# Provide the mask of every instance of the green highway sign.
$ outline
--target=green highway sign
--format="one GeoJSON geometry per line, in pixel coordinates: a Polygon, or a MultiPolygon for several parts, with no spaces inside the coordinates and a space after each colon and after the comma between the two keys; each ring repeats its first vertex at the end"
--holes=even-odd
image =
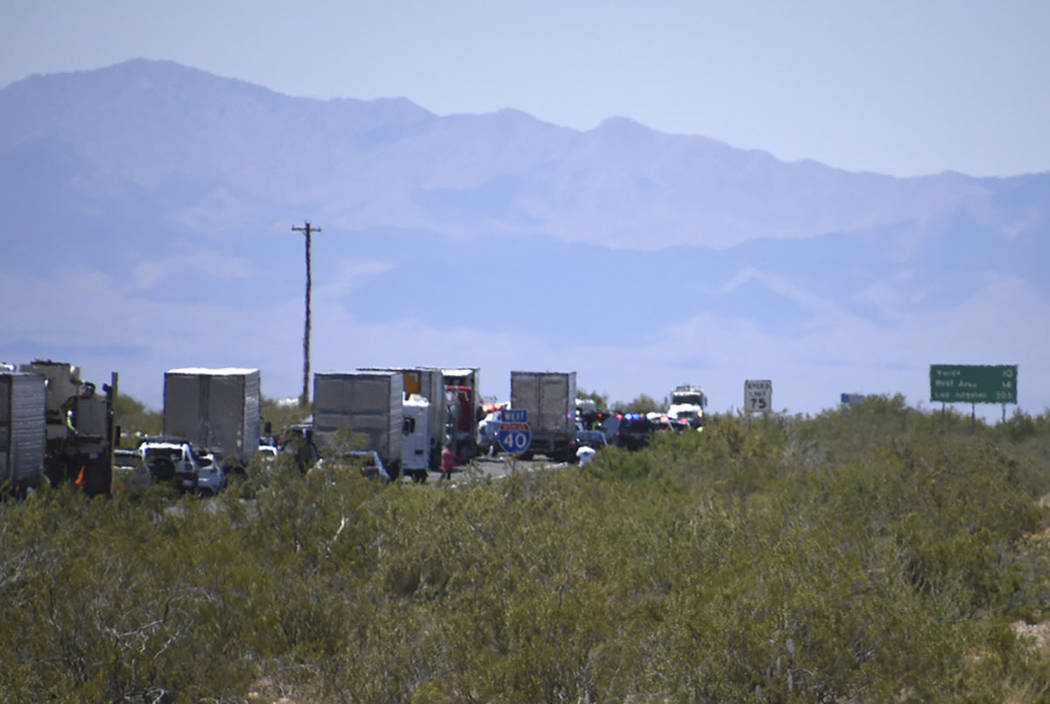
{"type": "Polygon", "coordinates": [[[931,402],[1008,403],[1017,404],[1017,365],[930,365],[930,398],[931,402]]]}

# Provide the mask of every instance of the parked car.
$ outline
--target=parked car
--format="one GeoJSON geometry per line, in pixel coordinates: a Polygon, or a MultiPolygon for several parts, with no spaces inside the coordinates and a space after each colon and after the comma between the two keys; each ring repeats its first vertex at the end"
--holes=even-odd
{"type": "Polygon", "coordinates": [[[273,445],[260,445],[258,449],[258,453],[265,462],[272,462],[277,458],[279,451],[277,447],[273,445]]]}
{"type": "Polygon", "coordinates": [[[114,449],[113,454],[113,483],[114,491],[118,493],[138,493],[146,489],[153,484],[153,478],[141,455],[133,449],[114,449]]]}
{"type": "Polygon", "coordinates": [[[681,432],[689,427],[688,422],[660,413],[650,413],[646,415],[652,425],[654,430],[669,430],[677,432],[681,432]]]}
{"type": "Polygon", "coordinates": [[[199,473],[197,485],[198,492],[204,495],[215,495],[227,488],[227,480],[226,475],[215,455],[211,453],[204,453],[199,456],[199,473]]]}
{"type": "Polygon", "coordinates": [[[577,451],[582,447],[589,447],[595,451],[598,451],[608,446],[608,442],[604,432],[600,430],[577,430],[570,447],[570,461],[573,462],[577,461],[577,451]]]}
{"type": "Polygon", "coordinates": [[[649,443],[654,426],[644,414],[634,413],[618,413],[608,417],[604,422],[603,429],[609,444],[631,450],[638,450],[645,446],[649,443]]]}
{"type": "Polygon", "coordinates": [[[574,438],[571,443],[570,448],[570,462],[578,462],[578,450],[584,447],[588,447],[596,452],[608,446],[608,442],[604,432],[601,430],[587,430],[581,429],[576,431],[574,438]]]}
{"type": "Polygon", "coordinates": [[[337,458],[328,462],[323,458],[317,462],[316,468],[326,468],[330,467],[334,470],[359,470],[364,478],[379,478],[385,481],[390,481],[390,475],[377,452],[372,450],[350,450],[344,452],[337,458]]]}

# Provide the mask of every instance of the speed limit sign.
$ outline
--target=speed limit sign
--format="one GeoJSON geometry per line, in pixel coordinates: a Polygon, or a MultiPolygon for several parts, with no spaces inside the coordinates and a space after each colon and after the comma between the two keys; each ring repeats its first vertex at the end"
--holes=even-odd
{"type": "Polygon", "coordinates": [[[744,390],[744,403],[745,411],[749,413],[754,412],[759,412],[763,413],[768,412],[772,409],[772,384],[771,380],[746,380],[744,390]]]}

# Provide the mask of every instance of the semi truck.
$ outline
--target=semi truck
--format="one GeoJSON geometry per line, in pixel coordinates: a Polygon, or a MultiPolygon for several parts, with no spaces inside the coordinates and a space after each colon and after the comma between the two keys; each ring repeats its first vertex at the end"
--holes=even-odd
{"type": "Polygon", "coordinates": [[[689,424],[691,428],[696,429],[704,424],[703,410],[707,403],[706,395],[700,387],[688,385],[679,385],[670,393],[670,403],[667,411],[667,415],[678,420],[689,424]]]}
{"type": "Polygon", "coordinates": [[[232,368],[215,369],[195,368],[183,368],[166,371],[164,379],[163,433],[168,436],[185,438],[196,450],[213,452],[225,467],[240,472],[251,463],[259,446],[261,419],[261,383],[259,370],[232,368]]]}
{"type": "MultiPolygon", "coordinates": [[[[427,419],[425,424],[426,436],[426,456],[427,468],[434,471],[440,470],[440,461],[441,451],[446,439],[449,409],[445,393],[442,370],[438,368],[426,367],[371,367],[360,369],[364,371],[398,372],[403,376],[403,391],[406,407],[412,395],[418,395],[427,401],[427,419]]],[[[408,468],[408,457],[404,456],[404,470],[408,468]]]]}
{"type": "Polygon", "coordinates": [[[555,461],[569,461],[571,447],[576,433],[576,372],[536,372],[512,371],[510,376],[511,410],[526,410],[531,433],[531,443],[525,455],[542,454],[555,461]]]}
{"type": "Polygon", "coordinates": [[[100,393],[95,384],[81,380],[79,367],[68,363],[49,360],[36,360],[20,366],[20,371],[41,376],[45,379],[46,433],[44,468],[47,478],[53,486],[70,481],[90,496],[111,494],[113,479],[113,462],[112,453],[118,433],[115,423],[114,406],[117,394],[117,374],[112,372],[110,384],[104,384],[100,393]]]}
{"type": "Polygon", "coordinates": [[[28,489],[36,487],[43,481],[46,437],[46,392],[44,376],[36,374],[19,373],[9,369],[0,370],[0,483],[3,493],[21,495],[28,489]]]}
{"type": "Polygon", "coordinates": [[[402,462],[403,410],[403,374],[396,372],[372,371],[318,373],[314,374],[314,439],[323,452],[335,448],[337,432],[345,428],[363,439],[364,446],[352,449],[376,450],[392,480],[399,476],[402,462]]]}
{"type": "Polygon", "coordinates": [[[476,368],[443,368],[441,372],[449,410],[448,429],[449,442],[457,464],[466,463],[480,454],[478,442],[478,424],[485,416],[481,401],[479,376],[480,370],[476,368]]]}
{"type": "MultiPolygon", "coordinates": [[[[430,459],[433,437],[430,427],[430,416],[431,402],[421,395],[414,393],[407,396],[403,403],[402,472],[418,481],[426,481],[431,464],[430,459]]],[[[438,458],[440,462],[440,445],[438,445],[438,458]]]]}

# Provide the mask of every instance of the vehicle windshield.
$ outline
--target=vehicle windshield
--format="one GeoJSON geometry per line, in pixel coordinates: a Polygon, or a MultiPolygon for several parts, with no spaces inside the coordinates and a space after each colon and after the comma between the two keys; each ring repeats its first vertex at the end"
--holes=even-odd
{"type": "Polygon", "coordinates": [[[686,394],[672,394],[672,403],[675,405],[682,405],[686,404],[693,405],[702,406],[703,397],[700,394],[692,393],[686,394]]]}

